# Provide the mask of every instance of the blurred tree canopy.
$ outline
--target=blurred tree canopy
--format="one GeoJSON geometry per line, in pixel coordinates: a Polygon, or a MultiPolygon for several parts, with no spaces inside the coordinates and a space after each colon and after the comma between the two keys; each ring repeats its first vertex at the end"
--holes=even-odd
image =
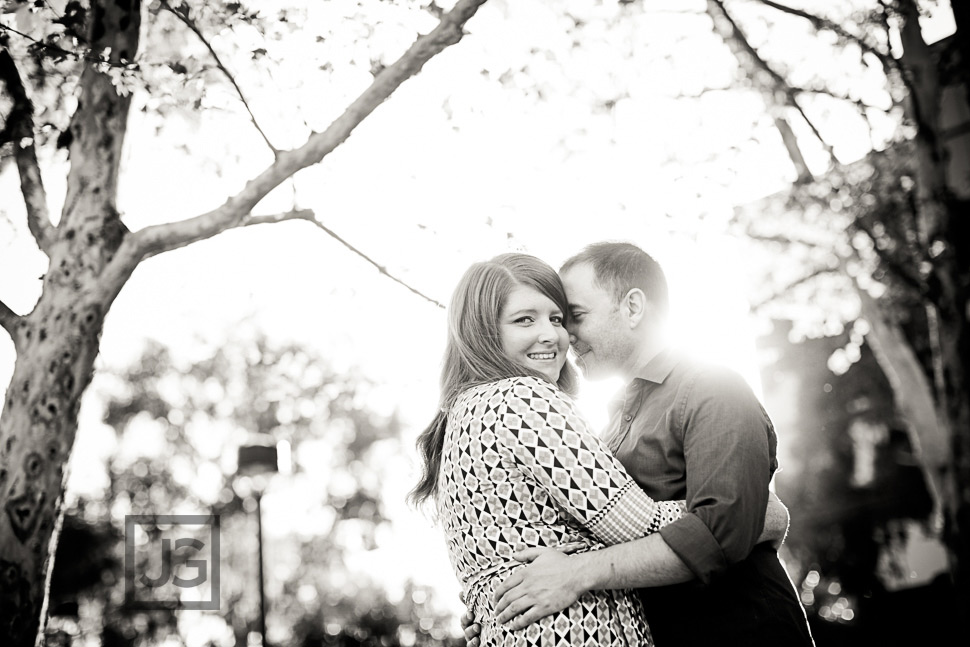
{"type": "Polygon", "coordinates": [[[125,515],[218,514],[221,528],[222,599],[211,639],[219,643],[228,631],[240,647],[258,627],[256,545],[252,496],[237,484],[235,449],[259,433],[292,448],[292,467],[276,476],[265,492],[265,508],[288,507],[273,517],[291,525],[264,535],[269,629],[279,637],[273,644],[306,647],[317,645],[448,644],[451,618],[435,607],[433,590],[408,581],[403,602],[391,602],[386,582],[352,570],[353,556],[375,549],[380,535],[391,536],[391,521],[384,517],[380,487],[388,462],[401,452],[397,416],[373,411],[374,385],[353,371],[336,371],[325,359],[305,349],[277,343],[258,333],[254,338],[237,338],[212,349],[208,357],[191,365],[175,362],[166,348],[153,344],[127,369],[100,372],[92,391],[99,396],[104,422],[114,433],[113,449],[106,459],[107,482],[102,492],[85,492],[68,509],[52,577],[50,596],[52,622],[47,631],[49,645],[80,639],[120,646],[183,640],[178,628],[182,614],[172,609],[146,611],[126,605],[123,572],[125,515]]]}

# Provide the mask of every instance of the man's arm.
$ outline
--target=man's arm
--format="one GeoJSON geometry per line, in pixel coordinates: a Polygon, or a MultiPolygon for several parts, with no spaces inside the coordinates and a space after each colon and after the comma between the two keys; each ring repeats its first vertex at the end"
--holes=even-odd
{"type": "Polygon", "coordinates": [[[557,550],[533,549],[516,553],[516,559],[532,562],[526,569],[519,569],[500,584],[495,593],[497,622],[505,622],[514,619],[508,626],[512,630],[520,629],[541,618],[569,606],[587,591],[597,589],[636,588],[674,584],[694,579],[693,573],[669,547],[658,533],[640,539],[594,551],[566,556],[557,550]]]}
{"type": "Polygon", "coordinates": [[[776,438],[772,424],[750,387],[738,373],[726,369],[709,367],[698,371],[683,383],[683,407],[678,407],[673,421],[676,428],[682,430],[686,490],[689,514],[661,529],[660,533],[669,546],[701,581],[707,583],[732,564],[744,560],[761,539],[771,478],[777,465],[775,458],[776,438]]]}
{"type": "MultiPolygon", "coordinates": [[[[695,575],[657,533],[644,538],[594,551],[569,556],[559,550],[538,548],[515,553],[516,560],[531,562],[525,569],[519,569],[498,586],[495,593],[497,622],[514,621],[508,626],[513,630],[520,629],[541,618],[564,609],[589,590],[640,588],[680,583],[694,579],[695,575]]],[[[765,528],[758,541],[770,541],[777,549],[783,542],[789,526],[789,510],[774,493],[770,493],[765,518],[765,528]]]]}

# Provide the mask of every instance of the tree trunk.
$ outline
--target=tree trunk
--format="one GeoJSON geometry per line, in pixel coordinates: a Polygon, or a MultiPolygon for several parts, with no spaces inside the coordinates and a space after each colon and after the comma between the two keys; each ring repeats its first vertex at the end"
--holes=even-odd
{"type": "Polygon", "coordinates": [[[932,386],[911,345],[900,328],[890,322],[881,311],[876,300],[863,289],[857,287],[862,316],[869,324],[870,329],[866,339],[880,367],[891,385],[896,407],[906,426],[914,451],[919,458],[923,473],[934,500],[934,527],[937,532],[942,530],[946,494],[949,488],[946,482],[949,465],[949,438],[945,421],[945,413],[936,407],[932,386]]]}
{"type": "Polygon", "coordinates": [[[70,455],[77,427],[77,415],[81,396],[91,378],[103,322],[103,306],[80,299],[77,292],[62,289],[46,293],[32,314],[25,318],[21,330],[23,337],[0,423],[0,493],[4,514],[0,524],[0,552],[2,556],[2,586],[0,590],[0,630],[11,642],[3,644],[13,647],[33,645],[39,626],[53,553],[50,547],[56,536],[64,477],[64,466],[70,455]]]}
{"type": "MultiPolygon", "coordinates": [[[[78,108],[71,120],[70,168],[65,204],[54,239],[47,246],[50,262],[39,301],[31,313],[21,318],[12,332],[17,356],[0,423],[0,551],[0,631],[6,647],[29,647],[41,643],[46,616],[46,597],[60,520],[65,465],[70,455],[77,429],[77,418],[82,394],[90,382],[98,352],[104,316],[124,282],[104,286],[102,272],[127,233],[115,207],[121,150],[126,132],[130,98],[120,94],[107,76],[88,63],[81,76],[78,108]]],[[[109,65],[120,66],[133,60],[139,42],[140,0],[101,0],[92,9],[89,28],[95,53],[110,48],[109,65]]]]}
{"type": "MultiPolygon", "coordinates": [[[[966,268],[967,244],[962,239],[967,227],[960,222],[967,215],[959,213],[959,189],[948,185],[945,160],[955,152],[948,149],[942,133],[940,60],[923,40],[918,21],[918,8],[913,0],[898,4],[903,17],[900,35],[904,50],[901,62],[909,90],[909,112],[918,127],[916,141],[918,166],[916,188],[918,234],[931,269],[927,274],[931,347],[934,352],[935,397],[946,418],[950,439],[951,458],[946,495],[947,520],[944,536],[954,562],[953,575],[959,597],[964,607],[970,606],[970,394],[966,372],[970,355],[970,338],[968,334],[968,290],[970,275],[966,268]]],[[[958,33],[955,37],[958,41],[964,34],[958,33]]]]}
{"type": "MultiPolygon", "coordinates": [[[[964,298],[964,310],[940,323],[940,334],[942,341],[948,405],[947,415],[952,435],[952,469],[949,507],[952,515],[945,530],[946,543],[956,558],[954,576],[959,602],[958,608],[970,608],[970,389],[967,382],[966,369],[970,355],[970,329],[968,325],[966,309],[968,304],[964,298]]],[[[970,619],[963,617],[966,635],[970,637],[970,619]]]]}

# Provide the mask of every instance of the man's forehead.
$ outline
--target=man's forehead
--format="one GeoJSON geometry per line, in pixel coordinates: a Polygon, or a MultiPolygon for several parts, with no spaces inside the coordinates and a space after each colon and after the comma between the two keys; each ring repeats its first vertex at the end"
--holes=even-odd
{"type": "Polygon", "coordinates": [[[569,267],[559,274],[564,283],[571,283],[576,285],[593,283],[595,278],[595,271],[591,264],[587,263],[579,263],[569,267]]]}
{"type": "Polygon", "coordinates": [[[587,263],[583,263],[571,267],[560,274],[566,293],[568,303],[570,307],[588,306],[590,302],[609,297],[608,291],[602,287],[596,279],[593,267],[587,263]]]}

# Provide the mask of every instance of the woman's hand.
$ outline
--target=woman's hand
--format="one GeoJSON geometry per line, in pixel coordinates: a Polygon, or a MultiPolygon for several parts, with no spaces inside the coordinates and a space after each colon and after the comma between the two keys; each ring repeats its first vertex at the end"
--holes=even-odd
{"type": "Polygon", "coordinates": [[[478,647],[479,643],[479,638],[481,631],[481,626],[475,622],[473,617],[467,609],[462,615],[460,621],[465,637],[467,647],[478,647]]]}

